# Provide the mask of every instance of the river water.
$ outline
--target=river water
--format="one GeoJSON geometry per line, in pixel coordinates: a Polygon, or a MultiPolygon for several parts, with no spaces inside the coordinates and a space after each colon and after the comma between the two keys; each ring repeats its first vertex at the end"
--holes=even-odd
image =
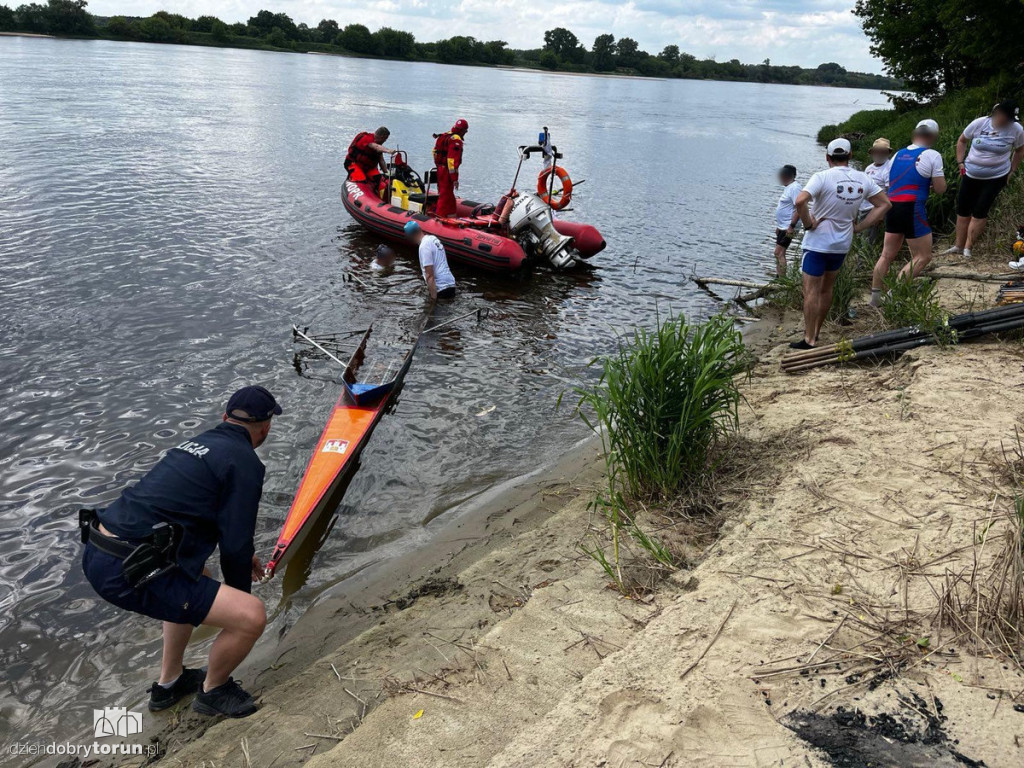
{"type": "Polygon", "coordinates": [[[353,223],[340,204],[341,159],[353,134],[386,123],[417,169],[427,167],[432,136],[461,116],[469,121],[461,194],[493,202],[512,180],[517,147],[548,125],[579,188],[571,217],[596,224],[610,243],[589,271],[563,275],[540,270],[525,280],[489,277],[454,267],[462,292],[448,316],[484,305],[492,311],[481,325],[466,321],[422,341],[396,409],[378,427],[325,542],[288,573],[289,595],[279,579],[259,590],[273,616],[266,643],[328,589],[371,563],[426,540],[434,520],[481,490],[549,462],[586,433],[559,399],[595,355],[611,350],[620,330],[671,310],[706,315],[717,306],[686,279],[692,272],[758,279],[770,264],[775,168],[789,161],[805,176],[824,162],[813,137],[819,126],[886,102],[880,93],[753,84],[599,78],[195,47],[0,37],[0,424],[0,739],[70,739],[89,727],[92,707],[138,704],[156,668],[159,626],[99,602],[80,573],[75,513],[80,506],[103,506],[154,463],[162,451],[214,423],[228,394],[243,383],[260,382],[277,394],[285,409],[261,454],[268,468],[256,550],[266,558],[338,387],[325,366],[302,378],[292,365],[291,323],[328,331],[365,327],[371,319],[412,317],[423,311],[423,292],[410,254],[402,254],[394,277],[371,279],[367,261],[377,241],[353,223]]]}

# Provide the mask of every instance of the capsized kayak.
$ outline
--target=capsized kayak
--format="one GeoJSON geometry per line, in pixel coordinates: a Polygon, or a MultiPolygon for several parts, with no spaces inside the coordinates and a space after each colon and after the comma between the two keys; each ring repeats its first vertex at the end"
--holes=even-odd
{"type": "MultiPolygon", "coordinates": [[[[411,343],[396,343],[395,338],[371,326],[362,337],[344,371],[342,392],[330,413],[325,427],[314,449],[285,520],[271,558],[266,565],[264,578],[269,579],[282,566],[286,564],[314,527],[315,522],[338,503],[337,492],[355,469],[359,455],[369,440],[375,426],[391,403],[412,361],[416,340],[424,324],[420,323],[411,338],[411,343]]],[[[331,351],[296,327],[292,329],[298,340],[304,339],[339,363],[331,351]]]]}

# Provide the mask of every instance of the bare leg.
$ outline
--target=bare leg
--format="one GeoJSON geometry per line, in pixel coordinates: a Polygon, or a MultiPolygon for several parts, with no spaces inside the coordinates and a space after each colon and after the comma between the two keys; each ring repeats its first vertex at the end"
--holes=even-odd
{"type": "Polygon", "coordinates": [[[908,247],[911,253],[911,260],[903,268],[900,273],[900,278],[910,280],[919,276],[932,259],[932,233],[918,238],[907,240],[908,247]]]}
{"type": "Polygon", "coordinates": [[[969,246],[970,239],[968,235],[969,227],[973,219],[968,216],[957,216],[956,226],[955,243],[956,247],[962,249],[969,246]]]}
{"type": "Polygon", "coordinates": [[[243,661],[264,631],[266,624],[266,612],[262,601],[250,594],[221,584],[212,607],[203,623],[222,628],[210,649],[209,662],[204,691],[223,685],[237,666],[243,661]]]}
{"type": "Polygon", "coordinates": [[[163,622],[163,641],[162,664],[159,680],[161,684],[170,683],[180,675],[183,669],[183,661],[185,650],[193,631],[193,626],[188,624],[179,624],[168,622],[163,622]]]}
{"type": "Polygon", "coordinates": [[[987,223],[987,219],[981,219],[971,217],[969,225],[966,240],[966,248],[970,249],[981,237],[985,230],[987,223]]]}
{"type": "Polygon", "coordinates": [[[808,343],[816,344],[822,327],[832,304],[834,287],[839,271],[827,271],[821,278],[817,278],[819,282],[818,286],[818,298],[816,304],[813,329],[813,336],[808,343]]]}
{"type": "Polygon", "coordinates": [[[783,276],[786,272],[786,256],[787,248],[777,244],[774,249],[774,253],[776,261],[777,271],[777,276],[783,276]]]}
{"type": "Polygon", "coordinates": [[[872,291],[884,289],[884,280],[904,240],[904,235],[886,232],[884,237],[882,250],[873,271],[872,284],[872,291]]]}
{"type": "Polygon", "coordinates": [[[820,299],[821,283],[824,278],[820,276],[814,276],[803,273],[803,310],[805,330],[804,337],[805,342],[813,345],[816,337],[815,323],[819,310],[818,306],[820,299]]]}

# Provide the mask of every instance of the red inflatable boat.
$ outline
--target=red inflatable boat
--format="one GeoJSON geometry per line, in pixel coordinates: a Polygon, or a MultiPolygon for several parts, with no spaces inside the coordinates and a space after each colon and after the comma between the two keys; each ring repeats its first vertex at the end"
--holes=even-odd
{"type": "MultiPolygon", "coordinates": [[[[433,214],[437,196],[425,190],[419,176],[411,170],[400,152],[389,167],[387,189],[390,193],[390,201],[383,201],[374,182],[346,179],[341,191],[342,201],[349,214],[361,224],[382,237],[395,242],[404,242],[404,225],[411,220],[419,222],[422,230],[442,240],[450,261],[463,263],[494,272],[514,272],[537,263],[549,263],[557,268],[570,267],[600,252],[606,244],[599,231],[592,225],[553,219],[551,204],[541,194],[506,194],[496,206],[458,198],[456,215],[440,218],[433,214]]],[[[535,148],[522,148],[525,158],[535,148]]]]}

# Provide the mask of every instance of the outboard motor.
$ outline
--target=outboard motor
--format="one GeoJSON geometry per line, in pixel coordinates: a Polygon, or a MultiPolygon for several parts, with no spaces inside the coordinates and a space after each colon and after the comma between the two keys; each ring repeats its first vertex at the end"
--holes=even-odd
{"type": "Polygon", "coordinates": [[[573,238],[562,235],[554,227],[550,208],[536,194],[522,194],[515,201],[510,214],[508,225],[510,235],[520,243],[528,254],[536,255],[543,254],[553,266],[560,269],[573,265],[578,258],[573,238]]]}

